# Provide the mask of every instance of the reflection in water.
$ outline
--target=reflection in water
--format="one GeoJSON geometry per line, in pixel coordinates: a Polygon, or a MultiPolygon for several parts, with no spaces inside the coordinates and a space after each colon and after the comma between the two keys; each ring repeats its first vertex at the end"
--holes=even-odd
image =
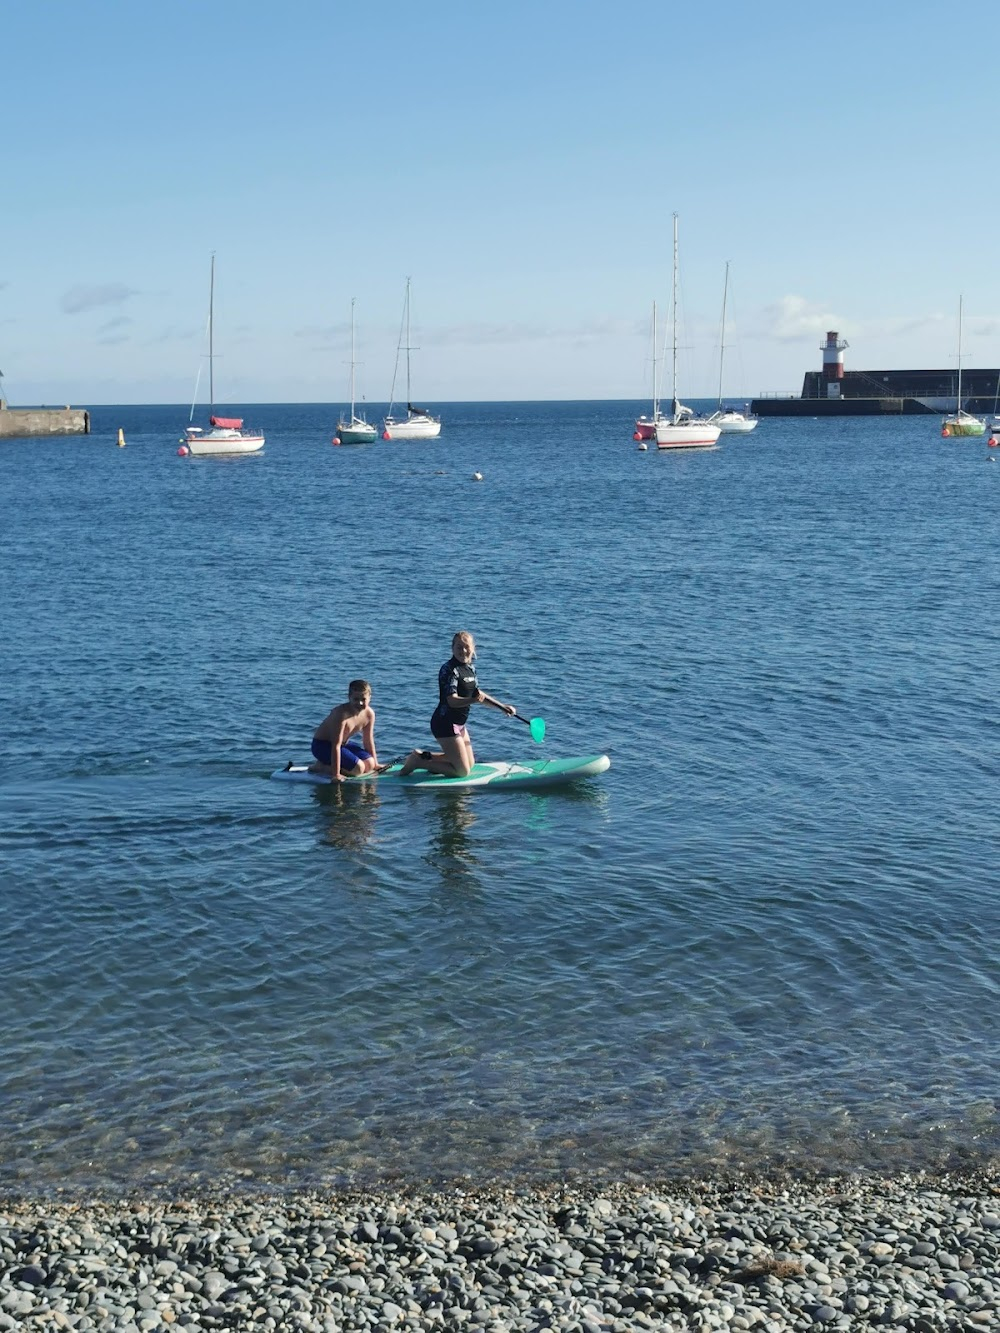
{"type": "Polygon", "coordinates": [[[374,838],[380,800],[375,783],[340,784],[332,783],[328,785],[315,786],[310,789],[321,811],[323,840],[340,851],[361,852],[374,838]]]}
{"type": "Polygon", "coordinates": [[[481,863],[469,835],[477,819],[469,793],[457,792],[435,798],[431,820],[429,849],[424,859],[440,873],[443,883],[456,888],[478,890],[481,886],[476,872],[481,863]]]}

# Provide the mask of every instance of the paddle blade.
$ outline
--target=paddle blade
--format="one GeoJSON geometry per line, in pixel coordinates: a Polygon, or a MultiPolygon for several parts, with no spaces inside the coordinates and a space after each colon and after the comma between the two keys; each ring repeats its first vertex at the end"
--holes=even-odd
{"type": "Polygon", "coordinates": [[[546,728],[545,722],[542,718],[536,717],[529,720],[529,724],[530,734],[533,741],[540,744],[544,741],[546,728]]]}

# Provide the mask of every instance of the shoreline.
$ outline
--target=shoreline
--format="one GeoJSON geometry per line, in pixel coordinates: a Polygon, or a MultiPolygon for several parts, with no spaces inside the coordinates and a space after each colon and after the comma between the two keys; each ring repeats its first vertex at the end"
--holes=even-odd
{"type": "Polygon", "coordinates": [[[1000,1170],[992,1169],[837,1176],[742,1175],[722,1182],[702,1179],[506,1185],[454,1181],[450,1186],[191,1194],[173,1198],[32,1199],[24,1194],[0,1198],[0,1330],[33,1327],[147,1333],[166,1327],[317,1330],[463,1328],[486,1331],[552,1329],[621,1333],[637,1328],[759,1328],[771,1333],[800,1328],[898,1328],[920,1333],[987,1328],[1000,1322],[1000,1170]]]}

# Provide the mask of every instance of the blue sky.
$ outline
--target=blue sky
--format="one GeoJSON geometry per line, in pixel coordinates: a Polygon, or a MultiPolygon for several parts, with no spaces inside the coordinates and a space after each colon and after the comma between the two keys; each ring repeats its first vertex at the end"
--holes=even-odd
{"type": "Polygon", "coordinates": [[[413,277],[414,397],[419,401],[643,397],[651,391],[650,306],[668,311],[672,211],[681,219],[681,389],[688,398],[716,392],[724,263],[731,261],[731,326],[727,337],[725,393],[798,389],[828,327],[850,341],[846,365],[866,369],[955,364],[958,295],[964,295],[964,364],[1000,366],[1000,272],[996,263],[996,82],[991,72],[1000,26],[994,4],[787,3],[507,0],[502,4],[221,0],[34,2],[0,5],[4,137],[0,155],[0,365],[10,403],[189,402],[204,351],[210,254],[216,251],[216,395],[220,402],[343,401],[348,379],[350,298],[357,297],[358,393],[377,403],[388,397],[406,277],[413,277]]]}

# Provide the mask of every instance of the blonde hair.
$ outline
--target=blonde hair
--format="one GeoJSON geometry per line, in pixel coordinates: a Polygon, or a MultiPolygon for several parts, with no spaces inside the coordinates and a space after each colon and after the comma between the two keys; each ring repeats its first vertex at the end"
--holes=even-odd
{"type": "Polygon", "coordinates": [[[475,641],[471,632],[463,630],[455,633],[452,640],[452,648],[454,649],[455,643],[460,640],[468,641],[473,653],[475,653],[475,641]]]}

